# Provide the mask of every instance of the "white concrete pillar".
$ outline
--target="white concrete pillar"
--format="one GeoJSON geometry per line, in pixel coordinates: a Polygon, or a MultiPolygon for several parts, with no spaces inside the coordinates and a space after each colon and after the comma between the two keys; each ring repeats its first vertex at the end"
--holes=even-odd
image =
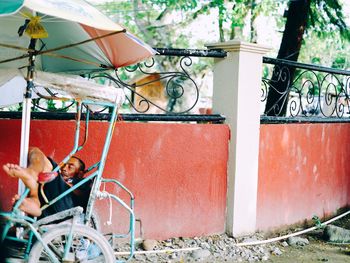
{"type": "Polygon", "coordinates": [[[256,228],[257,196],[258,174],[259,138],[260,120],[260,103],[262,76],[262,56],[267,53],[270,49],[260,45],[244,42],[240,40],[232,40],[227,42],[207,45],[209,49],[222,49],[227,51],[227,57],[222,59],[215,59],[214,72],[213,99],[213,112],[222,114],[226,116],[226,123],[230,124],[231,134],[231,138],[229,146],[228,181],[226,231],[229,235],[236,236],[254,232],[256,228]]]}

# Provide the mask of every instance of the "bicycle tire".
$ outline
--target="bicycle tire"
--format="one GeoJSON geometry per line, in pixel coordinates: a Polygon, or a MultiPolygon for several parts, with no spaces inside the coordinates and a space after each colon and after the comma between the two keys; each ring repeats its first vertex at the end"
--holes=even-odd
{"type": "Polygon", "coordinates": [[[95,211],[93,211],[91,215],[90,222],[89,224],[91,227],[99,232],[101,232],[101,226],[99,217],[95,211]]]}
{"type": "MultiPolygon", "coordinates": [[[[110,263],[115,262],[114,252],[112,248],[106,239],[102,235],[92,228],[84,225],[75,225],[73,232],[73,241],[70,250],[75,259],[74,258],[75,262],[81,262],[81,258],[77,257],[80,250],[77,247],[77,242],[83,242],[80,240],[88,240],[89,245],[94,244],[99,247],[98,255],[91,259],[87,257],[86,262],[103,262],[110,263]]],[[[54,228],[42,236],[43,242],[49,246],[51,250],[54,249],[55,251],[56,259],[60,262],[62,262],[62,255],[57,254],[63,254],[64,248],[64,243],[66,238],[69,233],[71,228],[71,224],[67,225],[64,225],[54,228]]],[[[37,241],[34,245],[30,252],[29,257],[28,263],[48,262],[52,262],[49,258],[41,242],[37,241]]]]}

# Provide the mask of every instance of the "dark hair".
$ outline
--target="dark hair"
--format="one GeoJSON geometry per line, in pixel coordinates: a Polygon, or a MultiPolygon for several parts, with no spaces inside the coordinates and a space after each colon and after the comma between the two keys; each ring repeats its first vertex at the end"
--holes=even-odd
{"type": "Polygon", "coordinates": [[[78,160],[80,167],[79,165],[79,170],[85,173],[85,164],[81,159],[76,156],[72,156],[71,158],[76,158],[74,159],[78,160]]]}

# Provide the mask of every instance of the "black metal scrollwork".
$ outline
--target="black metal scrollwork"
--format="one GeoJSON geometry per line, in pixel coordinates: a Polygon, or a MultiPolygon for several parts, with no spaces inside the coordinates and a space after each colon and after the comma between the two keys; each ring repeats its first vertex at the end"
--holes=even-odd
{"type": "MultiPolygon", "coordinates": [[[[186,113],[192,110],[198,102],[199,96],[199,90],[197,85],[191,77],[186,69],[192,65],[192,59],[187,56],[180,58],[179,63],[180,71],[163,72],[155,71],[150,71],[157,66],[156,65],[154,57],[141,63],[124,68],[124,73],[130,73],[146,80],[140,83],[135,82],[133,83],[129,81],[132,79],[129,75],[123,77],[128,80],[122,80],[117,69],[114,76],[106,72],[93,75],[89,78],[106,78],[115,84],[116,88],[120,88],[129,90],[129,92],[125,92],[126,99],[133,109],[139,113],[147,113],[152,106],[165,113],[173,113],[179,114],[186,113]],[[157,98],[151,99],[137,89],[145,89],[152,88],[153,83],[160,83],[163,89],[164,95],[162,103],[166,103],[165,107],[158,104],[157,98]],[[182,101],[185,97],[193,99],[190,103],[184,106],[182,101]],[[146,76],[150,76],[151,77],[148,81],[146,76]]],[[[56,108],[53,103],[49,103],[56,97],[53,93],[49,99],[35,90],[33,91],[39,95],[39,99],[35,99],[32,101],[34,110],[37,109],[50,112],[57,111],[66,112],[75,104],[71,102],[67,105],[59,109],[56,108]],[[47,105],[41,104],[40,102],[42,98],[48,101],[47,105]]]]}
{"type": "Polygon", "coordinates": [[[156,71],[151,71],[151,68],[155,67],[155,59],[153,58],[147,61],[131,66],[125,68],[125,73],[134,73],[138,79],[144,78],[144,81],[138,82],[130,82],[131,77],[128,76],[129,82],[123,81],[118,71],[115,71],[115,76],[105,73],[99,74],[93,77],[103,77],[108,79],[114,83],[117,87],[129,90],[130,92],[125,92],[126,98],[129,103],[134,110],[140,113],[146,113],[152,106],[163,112],[181,114],[191,111],[197,103],[199,98],[199,90],[197,85],[185,68],[192,66],[192,59],[187,56],[180,58],[179,64],[181,71],[162,72],[156,71]],[[153,99],[144,94],[141,89],[150,89],[155,82],[164,87],[164,92],[166,103],[166,107],[158,104],[163,102],[153,98],[153,99]],[[192,101],[188,104],[184,106],[182,102],[178,102],[185,97],[186,93],[186,98],[190,97],[192,101]],[[147,77],[151,77],[148,80],[147,77]]]}
{"type": "Polygon", "coordinates": [[[270,63],[274,65],[271,79],[267,78],[262,78],[262,87],[261,102],[266,103],[269,89],[273,89],[279,96],[277,102],[271,107],[265,110],[265,115],[271,112],[278,117],[281,110],[281,105],[287,104],[287,111],[285,115],[287,117],[303,116],[308,117],[314,116],[321,117],[334,117],[341,118],[350,116],[349,94],[350,88],[350,73],[343,71],[329,70],[330,72],[325,68],[312,65],[297,63],[301,65],[306,65],[305,68],[301,68],[295,67],[294,79],[291,78],[290,67],[276,63],[270,63]],[[275,87],[276,82],[282,82],[288,87],[285,91],[281,92],[275,87]],[[306,69],[306,66],[311,67],[306,69]]]}
{"type": "MultiPolygon", "coordinates": [[[[156,56],[144,62],[117,70],[113,74],[101,73],[97,73],[89,76],[93,78],[98,77],[108,78],[118,88],[122,88],[131,107],[138,113],[155,113],[150,111],[151,107],[160,111],[156,113],[181,114],[190,112],[197,105],[199,98],[199,89],[195,81],[190,75],[188,69],[193,65],[192,57],[218,58],[222,58],[226,57],[226,52],[222,50],[208,50],[186,49],[160,48],[154,48],[158,53],[156,56]],[[163,89],[162,98],[158,99],[154,96],[149,97],[144,91],[153,89],[151,86],[159,83],[163,89]],[[156,63],[155,58],[164,57],[162,70],[157,70],[160,64],[156,63]],[[134,82],[129,81],[135,76],[144,76],[146,80],[141,82],[138,81],[134,82]],[[165,70],[163,68],[170,68],[169,65],[174,66],[174,61],[178,61],[178,69],[173,71],[165,70]]],[[[74,107],[74,103],[68,103],[57,109],[52,100],[38,94],[40,99],[33,100],[33,110],[46,111],[58,111],[67,112],[74,107]],[[42,104],[41,98],[48,101],[42,104]]],[[[51,96],[55,99],[55,94],[51,96]]]]}

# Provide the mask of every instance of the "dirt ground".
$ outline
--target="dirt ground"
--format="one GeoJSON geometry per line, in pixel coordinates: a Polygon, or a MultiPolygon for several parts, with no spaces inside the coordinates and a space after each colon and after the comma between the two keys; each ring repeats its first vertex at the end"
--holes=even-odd
{"type": "MultiPolygon", "coordinates": [[[[305,246],[299,247],[293,247],[289,246],[280,249],[284,253],[279,256],[272,256],[267,262],[272,262],[277,263],[282,262],[287,263],[296,262],[300,263],[307,262],[322,262],[341,263],[350,262],[350,244],[344,245],[332,244],[324,240],[322,235],[323,231],[319,230],[319,231],[310,232],[302,237],[307,237],[311,244],[305,246]]],[[[343,218],[333,222],[331,224],[339,226],[350,230],[350,215],[343,218]]]]}
{"type": "Polygon", "coordinates": [[[316,262],[324,262],[341,263],[350,262],[350,249],[349,245],[335,245],[329,244],[323,241],[317,240],[312,240],[310,244],[303,247],[288,247],[283,249],[283,254],[279,256],[272,256],[267,262],[272,262],[277,263],[281,262],[286,263],[292,263],[299,262],[297,263],[316,262]]]}

